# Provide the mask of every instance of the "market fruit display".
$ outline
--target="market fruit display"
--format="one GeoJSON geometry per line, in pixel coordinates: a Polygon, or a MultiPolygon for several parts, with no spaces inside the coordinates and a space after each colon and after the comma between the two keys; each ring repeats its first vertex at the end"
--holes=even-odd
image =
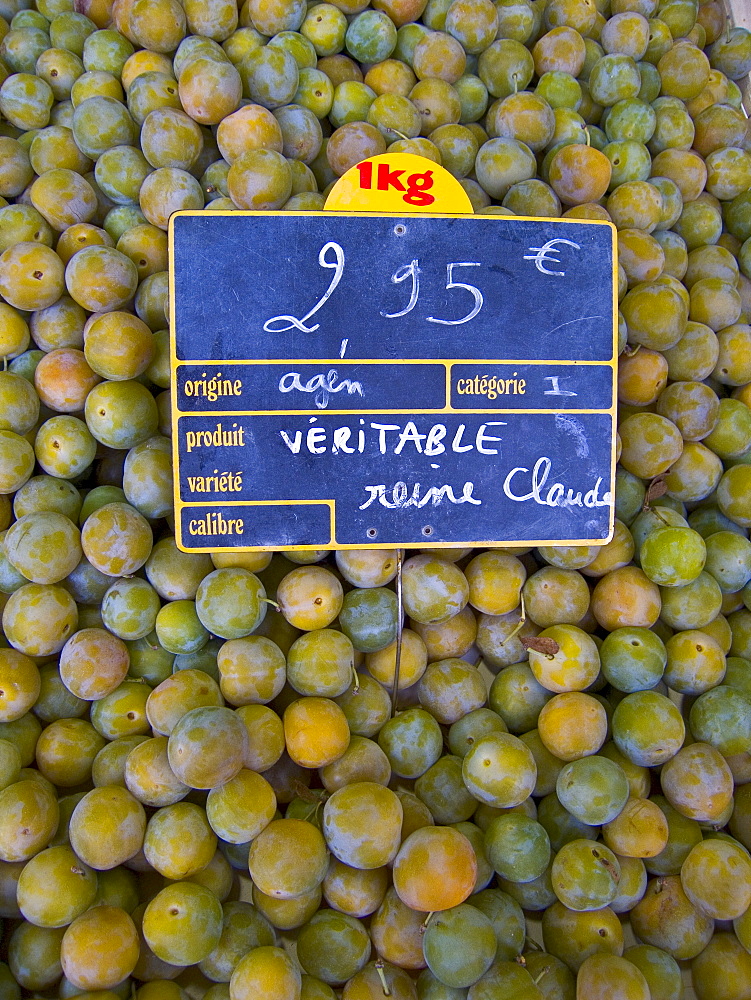
{"type": "Polygon", "coordinates": [[[3,635],[0,654],[0,997],[268,1000],[680,1000],[745,1000],[751,993],[751,136],[740,93],[751,68],[751,33],[729,23],[720,0],[245,0],[0,0],[0,597],[3,635]],[[348,168],[386,150],[416,153],[443,165],[463,186],[477,214],[613,221],[619,233],[619,425],[614,537],[605,546],[183,554],[173,540],[167,222],[179,209],[316,211],[348,168]]]}

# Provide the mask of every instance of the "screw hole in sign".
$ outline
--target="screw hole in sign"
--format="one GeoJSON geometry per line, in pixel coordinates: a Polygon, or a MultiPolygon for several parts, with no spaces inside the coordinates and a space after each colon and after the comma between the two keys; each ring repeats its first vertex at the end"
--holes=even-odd
{"type": "Polygon", "coordinates": [[[377,530],[374,528],[369,528],[366,533],[369,538],[375,538],[377,535],[377,530]]]}
{"type": "Polygon", "coordinates": [[[426,536],[427,536],[431,535],[433,530],[431,526],[427,525],[422,528],[422,534],[426,536]]]}
{"type": "MultiPolygon", "coordinates": [[[[402,215],[410,214],[473,215],[473,209],[469,197],[457,179],[444,168],[428,158],[409,153],[385,153],[364,160],[349,169],[332,187],[325,204],[325,211],[366,212],[402,215]]],[[[404,235],[407,227],[396,225],[394,230],[395,235],[404,235]]]]}

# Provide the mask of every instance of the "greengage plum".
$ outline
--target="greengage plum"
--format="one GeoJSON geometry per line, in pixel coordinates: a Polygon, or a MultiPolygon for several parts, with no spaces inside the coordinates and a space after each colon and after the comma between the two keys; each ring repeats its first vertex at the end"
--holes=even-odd
{"type": "Polygon", "coordinates": [[[76,805],[70,820],[69,830],[71,846],[79,858],[90,867],[99,870],[109,870],[131,859],[142,848],[146,825],[146,816],[143,807],[124,786],[110,785],[93,789],[85,794],[76,805]]]}
{"type": "Polygon", "coordinates": [[[149,902],[143,914],[143,934],[147,943],[157,957],[173,965],[188,965],[203,961],[214,949],[220,940],[222,927],[222,909],[218,899],[204,886],[182,881],[165,887],[149,902]]]}
{"type": "Polygon", "coordinates": [[[355,868],[368,869],[382,867],[394,859],[400,846],[403,811],[396,793],[373,782],[360,782],[356,781],[335,791],[325,804],[323,818],[323,831],[328,847],[339,860],[355,868]]]}

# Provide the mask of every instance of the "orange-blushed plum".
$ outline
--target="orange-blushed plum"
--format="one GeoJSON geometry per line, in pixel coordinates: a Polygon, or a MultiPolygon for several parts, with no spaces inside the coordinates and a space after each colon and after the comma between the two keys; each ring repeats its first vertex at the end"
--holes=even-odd
{"type": "Polygon", "coordinates": [[[214,949],[220,940],[222,927],[222,908],[220,902],[209,889],[191,882],[176,882],[159,891],[148,904],[143,914],[142,930],[146,942],[158,958],[173,965],[193,965],[205,959],[214,949]]]}
{"type": "Polygon", "coordinates": [[[552,158],[549,168],[549,182],[554,191],[565,205],[574,206],[597,201],[606,193],[610,184],[612,167],[607,156],[592,146],[580,143],[562,146],[552,158]]]}
{"type": "Polygon", "coordinates": [[[555,696],[542,707],[538,720],[538,728],[541,741],[553,755],[564,761],[572,761],[597,752],[607,738],[608,718],[604,707],[594,696],[581,692],[566,692],[555,696]]]}
{"type": "Polygon", "coordinates": [[[91,563],[105,575],[116,577],[132,575],[145,563],[151,551],[153,540],[152,532],[147,520],[130,504],[114,502],[98,508],[89,515],[82,528],[81,541],[84,553],[91,563]]]}
{"type": "Polygon", "coordinates": [[[477,872],[477,858],[470,842],[464,835],[451,827],[427,826],[413,832],[403,843],[394,861],[393,873],[394,887],[401,900],[412,909],[428,912],[447,909],[463,902],[474,890],[477,872]]]}
{"type": "Polygon", "coordinates": [[[477,620],[472,609],[469,605],[445,622],[434,624],[426,624],[410,620],[410,626],[423,640],[426,646],[429,662],[454,656],[463,656],[472,646],[477,636],[477,620]]]}
{"type": "Polygon", "coordinates": [[[292,570],[281,580],[277,589],[276,598],[282,614],[287,621],[296,627],[308,631],[319,628],[325,628],[335,619],[342,607],[343,591],[339,580],[329,569],[314,565],[298,567],[292,570]]]}
{"type": "Polygon", "coordinates": [[[272,821],[252,842],[249,853],[249,871],[255,885],[265,894],[277,899],[292,899],[314,889],[321,884],[326,874],[329,856],[323,836],[318,828],[311,823],[304,820],[285,818],[272,821]]]}
{"type": "Polygon", "coordinates": [[[406,969],[419,969],[425,966],[422,944],[426,914],[407,906],[399,897],[394,887],[390,885],[381,904],[371,919],[370,928],[373,945],[381,957],[406,969]]]}
{"type": "Polygon", "coordinates": [[[607,847],[619,856],[637,858],[653,857],[660,853],[667,845],[669,833],[668,822],[657,804],[646,798],[630,797],[618,816],[603,826],[603,840],[607,847]]]}
{"type": "Polygon", "coordinates": [[[341,757],[349,745],[350,733],[344,711],[332,699],[316,697],[304,697],[293,701],[284,711],[283,719],[285,740],[288,754],[294,762],[304,767],[312,768],[326,766],[341,757]]]}
{"type": "Polygon", "coordinates": [[[635,934],[642,942],[662,949],[678,961],[692,959],[706,947],[713,935],[714,929],[714,920],[694,906],[683,890],[678,874],[661,876],[651,879],[643,897],[630,912],[631,925],[635,934]]]}
{"type": "Polygon", "coordinates": [[[469,585],[469,603],[480,612],[493,615],[504,614],[514,610],[519,604],[521,588],[526,578],[526,570],[521,561],[512,555],[491,550],[481,553],[473,558],[466,567],[465,575],[469,585]]]}
{"type": "Polygon", "coordinates": [[[623,627],[632,626],[652,627],[658,619],[661,608],[660,592],[658,586],[651,581],[638,566],[628,565],[613,570],[599,579],[592,594],[591,609],[598,624],[610,631],[623,627]]]}
{"type": "Polygon", "coordinates": [[[224,117],[218,126],[216,137],[220,152],[226,161],[231,164],[245,151],[256,148],[270,149],[281,153],[283,145],[280,126],[271,112],[257,104],[249,104],[224,117]]]}
{"type": "Polygon", "coordinates": [[[71,845],[78,857],[92,868],[99,870],[109,870],[131,859],[142,849],[146,827],[146,815],[143,807],[126,788],[118,785],[97,787],[85,794],[76,805],[70,820],[69,832],[71,845]]]}
{"type": "Polygon", "coordinates": [[[584,64],[586,56],[586,47],[583,38],[576,29],[563,25],[553,28],[539,38],[532,49],[535,71],[539,77],[548,72],[561,71],[577,77],[584,64]]]}
{"type": "Polygon", "coordinates": [[[263,996],[267,1000],[300,1000],[302,980],[301,973],[291,957],[283,949],[270,945],[265,945],[252,949],[241,959],[232,974],[229,991],[230,1000],[254,1000],[263,996]]]}
{"type": "Polygon", "coordinates": [[[72,347],[61,347],[50,351],[44,355],[34,373],[34,385],[40,398],[44,404],[59,413],[74,413],[82,409],[89,391],[101,381],[101,377],[91,368],[82,351],[72,347]]]}
{"type": "Polygon", "coordinates": [[[90,628],[79,630],[67,641],[60,654],[59,666],[61,679],[69,691],[77,697],[89,701],[101,698],[115,690],[127,675],[130,662],[129,652],[125,642],[105,629],[90,628]]]}
{"type": "Polygon", "coordinates": [[[171,768],[182,782],[195,789],[208,789],[222,784],[235,776],[242,767],[247,747],[247,734],[242,721],[231,708],[220,706],[204,706],[193,709],[180,718],[170,734],[168,744],[168,757],[171,768]]]}
{"type": "Polygon", "coordinates": [[[620,402],[635,406],[648,405],[656,401],[667,384],[668,376],[668,362],[662,353],[646,348],[642,348],[631,355],[625,355],[619,360],[618,371],[618,396],[620,402]]]}
{"type": "Polygon", "coordinates": [[[329,850],[341,861],[355,868],[364,869],[380,868],[393,860],[400,846],[403,810],[398,796],[391,790],[371,781],[348,784],[334,792],[325,804],[323,816],[323,833],[329,850]]]}
{"type": "Polygon", "coordinates": [[[76,986],[83,990],[107,989],[118,984],[130,974],[135,967],[139,955],[138,935],[132,919],[124,910],[117,906],[100,905],[86,911],[74,920],[66,930],[61,943],[61,960],[63,971],[68,979],[76,986]]]}
{"type": "Polygon", "coordinates": [[[731,804],[733,796],[733,775],[721,753],[709,744],[697,742],[684,747],[666,762],[661,771],[660,780],[663,792],[669,803],[684,816],[701,822],[712,823],[720,819],[731,804]]]}
{"type": "Polygon", "coordinates": [[[326,875],[321,886],[325,900],[331,908],[361,918],[375,912],[382,903],[389,885],[390,877],[389,869],[385,866],[380,868],[366,869],[354,868],[332,857],[326,875]]]}

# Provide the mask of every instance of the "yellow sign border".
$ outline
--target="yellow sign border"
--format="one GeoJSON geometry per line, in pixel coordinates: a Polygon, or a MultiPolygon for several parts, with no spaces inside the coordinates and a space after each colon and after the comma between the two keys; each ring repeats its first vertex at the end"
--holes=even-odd
{"type": "MultiPolygon", "coordinates": [[[[185,217],[259,217],[278,216],[288,218],[333,217],[397,217],[408,214],[365,211],[325,211],[313,212],[188,210],[171,215],[168,228],[169,254],[170,360],[170,404],[172,432],[174,521],[176,544],[181,551],[199,553],[225,552],[290,551],[389,549],[529,548],[541,546],[604,546],[612,539],[615,525],[614,503],[609,508],[609,531],[604,539],[533,539],[514,542],[482,539],[457,542],[435,541],[349,544],[336,542],[335,499],[252,501],[235,501],[231,507],[323,505],[330,509],[331,538],[327,544],[260,546],[185,546],[183,539],[183,512],[196,507],[227,507],[227,501],[184,502],[180,495],[180,460],[177,429],[180,416],[198,415],[193,411],[183,411],[178,408],[175,389],[178,369],[184,365],[202,364],[202,359],[181,361],[176,356],[174,256],[174,220],[185,217]]],[[[610,493],[614,498],[616,461],[618,326],[618,285],[617,228],[610,222],[597,220],[441,213],[430,212],[426,217],[437,220],[469,220],[571,224],[606,227],[611,231],[613,316],[612,353],[610,362],[594,362],[547,359],[543,362],[505,361],[501,359],[410,359],[403,364],[444,364],[449,378],[452,366],[456,364],[517,364],[528,363],[590,366],[595,364],[611,368],[613,389],[611,407],[607,409],[578,409],[565,412],[609,414],[612,420],[610,493]]],[[[377,410],[391,414],[440,413],[521,413],[552,412],[548,410],[490,409],[457,410],[448,406],[442,409],[425,411],[409,410],[377,410]]],[[[288,411],[231,411],[234,415],[251,416],[288,411]]],[[[341,359],[316,359],[312,363],[341,363],[341,359]]],[[[300,359],[280,359],[279,363],[306,363],[300,359]]],[[[269,364],[265,361],[233,362],[233,364],[269,364]]],[[[385,363],[377,358],[362,363],[385,363]]],[[[308,412],[296,409],[289,413],[302,414],[308,412]]],[[[330,410],[332,414],[354,412],[330,410]]],[[[213,359],[205,363],[222,364],[213,359]]]]}

